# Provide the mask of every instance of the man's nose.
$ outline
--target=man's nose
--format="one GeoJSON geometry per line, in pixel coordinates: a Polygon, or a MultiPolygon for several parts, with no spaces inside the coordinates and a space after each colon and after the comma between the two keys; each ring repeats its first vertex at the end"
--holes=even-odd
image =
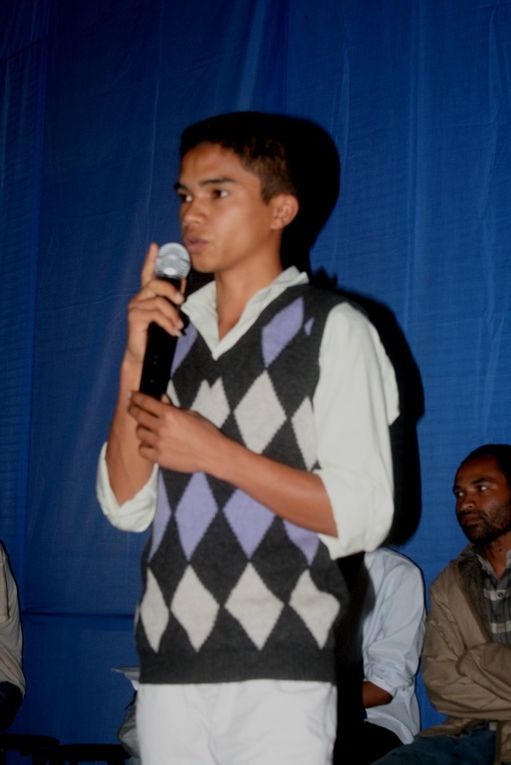
{"type": "Polygon", "coordinates": [[[201,219],[204,215],[204,206],[199,199],[193,199],[187,203],[185,208],[182,214],[182,219],[183,223],[187,223],[201,219]]]}
{"type": "Polygon", "coordinates": [[[474,497],[470,495],[465,495],[461,500],[459,504],[459,510],[464,511],[474,509],[476,505],[474,497]]]}

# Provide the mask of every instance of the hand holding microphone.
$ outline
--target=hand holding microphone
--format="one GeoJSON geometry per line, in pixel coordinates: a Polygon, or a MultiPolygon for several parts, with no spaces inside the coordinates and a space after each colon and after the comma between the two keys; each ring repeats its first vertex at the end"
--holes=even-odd
{"type": "MultiPolygon", "coordinates": [[[[152,322],[148,327],[146,347],[139,390],[159,400],[166,391],[169,379],[177,338],[168,333],[156,323],[152,322]]],[[[167,243],[160,248],[155,263],[154,276],[171,282],[174,286],[179,287],[181,279],[185,278],[190,270],[190,258],[188,252],[180,243],[167,243]]]]}

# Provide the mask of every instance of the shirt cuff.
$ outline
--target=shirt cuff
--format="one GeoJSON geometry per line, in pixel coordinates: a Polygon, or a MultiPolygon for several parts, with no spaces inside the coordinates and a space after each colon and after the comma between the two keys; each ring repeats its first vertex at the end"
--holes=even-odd
{"type": "Polygon", "coordinates": [[[105,443],[101,449],[98,464],[96,487],[98,501],[103,512],[113,526],[125,531],[141,532],[146,530],[154,518],[156,503],[158,466],[156,464],[148,481],[130,500],[119,505],[111,487],[105,457],[107,444],[105,443]]]}
{"type": "Polygon", "coordinates": [[[330,469],[321,469],[314,471],[322,480],[329,498],[339,536],[319,535],[320,539],[327,547],[332,559],[347,556],[357,552],[374,550],[383,543],[390,530],[393,516],[393,498],[389,487],[386,492],[383,485],[379,486],[368,481],[367,476],[363,482],[355,473],[330,469]]]}
{"type": "Polygon", "coordinates": [[[407,687],[407,685],[401,678],[395,677],[391,683],[391,678],[387,677],[383,677],[374,672],[370,669],[365,675],[364,680],[373,684],[389,694],[394,698],[399,689],[407,687]]]}

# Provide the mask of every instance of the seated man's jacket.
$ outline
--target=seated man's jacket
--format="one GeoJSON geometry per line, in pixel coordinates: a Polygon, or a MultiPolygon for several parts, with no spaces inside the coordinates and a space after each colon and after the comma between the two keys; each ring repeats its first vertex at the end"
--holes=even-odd
{"type": "Polygon", "coordinates": [[[481,566],[470,545],[443,570],[431,587],[431,606],[427,622],[423,658],[423,676],[431,703],[448,718],[441,724],[423,731],[421,735],[455,735],[488,722],[496,723],[496,752],[495,765],[511,760],[511,646],[492,641],[483,593],[481,566]]]}

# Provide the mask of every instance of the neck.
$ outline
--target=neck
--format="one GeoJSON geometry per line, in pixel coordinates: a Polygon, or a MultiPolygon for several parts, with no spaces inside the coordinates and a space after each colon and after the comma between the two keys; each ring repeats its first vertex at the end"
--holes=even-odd
{"type": "Polygon", "coordinates": [[[248,301],[260,290],[268,286],[283,271],[279,260],[270,268],[266,268],[255,273],[246,274],[241,280],[239,274],[216,273],[215,278],[219,337],[222,338],[239,320],[248,301]]]}
{"type": "Polygon", "coordinates": [[[508,532],[501,537],[485,545],[481,545],[481,554],[486,558],[493,568],[498,579],[504,574],[506,567],[507,554],[510,549],[511,551],[511,532],[508,532]]]}

